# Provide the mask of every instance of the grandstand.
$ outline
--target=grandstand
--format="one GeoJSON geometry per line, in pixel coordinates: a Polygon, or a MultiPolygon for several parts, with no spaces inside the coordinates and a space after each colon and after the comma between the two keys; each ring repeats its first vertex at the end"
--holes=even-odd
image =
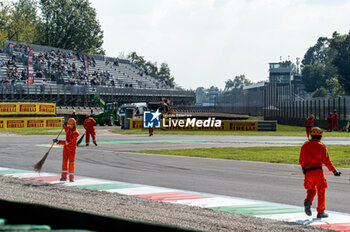
{"type": "Polygon", "coordinates": [[[31,44],[27,44],[10,41],[5,41],[3,53],[0,53],[0,99],[8,101],[17,101],[21,100],[30,101],[44,101],[55,102],[59,105],[86,105],[90,104],[93,94],[98,94],[106,101],[118,101],[122,103],[141,101],[158,101],[160,97],[167,97],[177,104],[183,104],[190,105],[194,103],[195,96],[193,91],[187,91],[178,87],[174,88],[167,84],[166,80],[160,80],[149,75],[139,67],[128,60],[97,55],[85,54],[58,48],[49,47],[31,44]],[[32,66],[34,70],[34,83],[28,85],[28,63],[29,51],[33,49],[33,59],[32,66]]]}

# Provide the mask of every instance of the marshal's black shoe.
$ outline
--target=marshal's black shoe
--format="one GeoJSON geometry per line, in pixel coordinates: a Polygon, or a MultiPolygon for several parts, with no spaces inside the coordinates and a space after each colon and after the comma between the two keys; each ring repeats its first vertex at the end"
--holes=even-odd
{"type": "Polygon", "coordinates": [[[311,216],[312,215],[311,206],[311,202],[308,200],[307,199],[304,203],[304,207],[306,215],[311,216]]]}
{"type": "Polygon", "coordinates": [[[326,214],[328,213],[322,212],[317,214],[317,218],[326,218],[330,215],[326,214]]]}

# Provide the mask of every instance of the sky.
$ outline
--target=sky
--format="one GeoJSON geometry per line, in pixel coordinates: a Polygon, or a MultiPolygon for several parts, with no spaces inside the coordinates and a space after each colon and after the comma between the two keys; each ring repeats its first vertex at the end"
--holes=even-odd
{"type": "Polygon", "coordinates": [[[253,82],[268,80],[268,63],[288,59],[295,63],[297,57],[302,59],[308,48],[314,45],[319,37],[331,37],[334,31],[344,35],[350,31],[350,0],[90,0],[91,4],[96,10],[98,19],[104,32],[104,42],[103,47],[107,56],[116,57],[126,56],[133,51],[142,56],[148,61],[157,62],[158,68],[163,61],[168,64],[176,83],[180,86],[187,89],[215,86],[223,89],[227,80],[243,74],[253,82]]]}

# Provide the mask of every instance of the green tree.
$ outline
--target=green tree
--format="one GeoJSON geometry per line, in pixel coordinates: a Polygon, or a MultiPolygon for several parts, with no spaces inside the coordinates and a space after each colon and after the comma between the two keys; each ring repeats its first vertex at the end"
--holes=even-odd
{"type": "Polygon", "coordinates": [[[157,76],[158,72],[157,62],[153,63],[151,61],[147,61],[144,66],[147,73],[149,75],[153,77],[159,77],[157,76]]]}
{"type": "Polygon", "coordinates": [[[328,79],[337,78],[338,75],[337,70],[332,63],[334,56],[334,50],[330,46],[332,39],[330,39],[325,37],[321,37],[317,40],[316,44],[308,49],[303,58],[302,63],[304,66],[302,70],[302,80],[304,85],[307,92],[313,92],[321,87],[325,88],[330,91],[332,90],[328,89],[327,82],[328,79]]]}
{"type": "Polygon", "coordinates": [[[146,61],[143,56],[139,56],[136,52],[131,52],[128,56],[128,58],[130,62],[135,64],[142,68],[146,71],[146,66],[145,68],[146,62],[146,61]]]}
{"type": "Polygon", "coordinates": [[[320,37],[317,41],[315,45],[309,48],[305,54],[303,59],[302,62],[303,65],[311,65],[317,63],[327,63],[329,58],[328,56],[330,40],[326,37],[320,37]]]}
{"type": "Polygon", "coordinates": [[[136,59],[137,60],[138,60],[138,56],[136,52],[130,52],[132,53],[128,54],[127,59],[129,59],[131,63],[134,63],[136,59]]]}
{"type": "Polygon", "coordinates": [[[196,103],[200,103],[201,104],[205,102],[208,102],[209,100],[206,89],[203,87],[198,87],[195,92],[196,98],[196,103]]]}
{"type": "Polygon", "coordinates": [[[139,56],[136,52],[131,52],[127,57],[130,62],[135,64],[137,65],[141,68],[149,75],[153,77],[162,81],[165,81],[170,87],[174,87],[175,85],[174,78],[171,74],[171,71],[168,64],[164,62],[160,65],[159,69],[157,63],[157,62],[146,61],[143,56],[139,56]]]}
{"type": "Polygon", "coordinates": [[[4,1],[0,1],[0,41],[2,45],[7,38],[8,40],[8,31],[10,23],[12,19],[12,12],[11,5],[8,3],[4,1]]]}
{"type": "Polygon", "coordinates": [[[244,87],[252,84],[252,82],[248,79],[246,78],[244,74],[243,75],[235,76],[235,78],[233,79],[229,79],[226,81],[225,82],[225,90],[228,91],[232,89],[238,89],[242,90],[243,88],[244,87]]]}
{"type": "Polygon", "coordinates": [[[38,26],[39,20],[37,14],[37,2],[34,0],[20,0],[9,3],[2,1],[0,3],[0,42],[2,45],[5,40],[13,40],[21,42],[32,43],[37,42],[39,33],[38,26]]]}
{"type": "Polygon", "coordinates": [[[339,82],[338,77],[334,77],[326,80],[327,90],[335,97],[345,95],[345,92],[343,87],[339,82]]]}
{"type": "Polygon", "coordinates": [[[341,36],[337,34],[333,36],[333,39],[330,46],[335,52],[335,56],[332,62],[332,64],[336,67],[339,74],[338,79],[340,84],[343,88],[344,89],[346,94],[350,94],[350,34],[341,36]]]}
{"type": "Polygon", "coordinates": [[[319,88],[312,93],[312,97],[314,98],[319,97],[326,97],[328,95],[328,91],[323,87],[321,87],[319,88]]]}
{"type": "Polygon", "coordinates": [[[174,87],[175,85],[174,78],[175,77],[171,76],[171,71],[168,64],[163,62],[164,63],[161,63],[159,70],[157,74],[158,78],[161,80],[165,80],[167,84],[171,87],[174,87]]]}
{"type": "Polygon", "coordinates": [[[19,0],[13,3],[12,12],[12,18],[8,32],[8,40],[15,40],[20,42],[35,43],[38,38],[38,27],[37,6],[37,2],[33,0],[19,0]]]}
{"type": "Polygon", "coordinates": [[[92,8],[88,0],[40,0],[41,20],[40,28],[41,30],[41,36],[40,40],[41,44],[61,48],[96,54],[104,54],[104,51],[102,47],[103,41],[103,33],[99,22],[96,17],[96,12],[94,8],[92,8]]]}

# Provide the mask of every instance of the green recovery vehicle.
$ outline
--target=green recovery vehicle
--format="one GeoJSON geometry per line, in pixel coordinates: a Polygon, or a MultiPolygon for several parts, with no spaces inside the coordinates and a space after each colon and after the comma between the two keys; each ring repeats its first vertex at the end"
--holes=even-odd
{"type": "Polygon", "coordinates": [[[102,126],[106,124],[110,126],[112,126],[116,124],[119,124],[119,119],[117,114],[118,108],[118,102],[106,103],[103,100],[103,99],[96,94],[94,94],[93,97],[104,109],[104,112],[102,112],[92,115],[93,119],[97,122],[96,123],[102,126]]]}

